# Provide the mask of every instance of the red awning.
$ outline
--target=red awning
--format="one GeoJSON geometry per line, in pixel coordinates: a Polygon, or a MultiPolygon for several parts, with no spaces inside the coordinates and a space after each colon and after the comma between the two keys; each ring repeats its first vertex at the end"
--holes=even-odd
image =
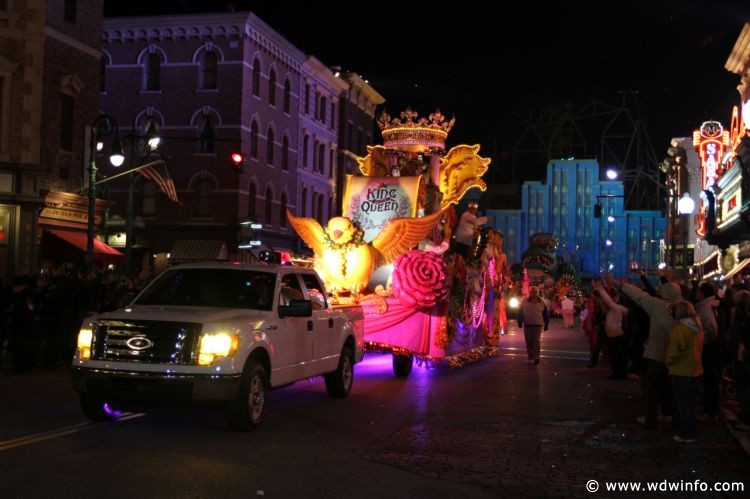
{"type": "MultiPolygon", "coordinates": [[[[87,249],[87,233],[79,232],[56,230],[48,230],[44,233],[55,237],[45,237],[43,244],[45,258],[50,260],[67,261],[72,261],[81,260],[87,249]]],[[[122,263],[124,254],[103,242],[95,238],[94,241],[94,261],[105,263],[122,263]]]]}

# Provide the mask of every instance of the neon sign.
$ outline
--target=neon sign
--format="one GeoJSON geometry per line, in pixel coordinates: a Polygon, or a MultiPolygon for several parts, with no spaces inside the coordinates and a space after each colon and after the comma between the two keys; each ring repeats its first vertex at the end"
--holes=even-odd
{"type": "MultiPolygon", "coordinates": [[[[693,144],[700,157],[702,177],[701,189],[705,190],[713,187],[722,172],[721,167],[725,148],[730,145],[730,136],[729,131],[724,130],[721,124],[716,121],[707,121],[702,124],[699,130],[693,131],[693,144]]],[[[706,233],[706,225],[705,220],[706,208],[705,199],[696,218],[698,225],[695,232],[701,237],[705,237],[706,233]]]]}

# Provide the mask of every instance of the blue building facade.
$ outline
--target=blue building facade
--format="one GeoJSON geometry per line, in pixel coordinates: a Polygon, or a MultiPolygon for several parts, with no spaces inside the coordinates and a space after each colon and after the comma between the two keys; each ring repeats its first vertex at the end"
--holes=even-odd
{"type": "Polygon", "coordinates": [[[624,210],[624,187],[621,181],[600,181],[600,166],[596,160],[586,159],[551,160],[548,165],[546,182],[525,182],[522,187],[521,210],[486,210],[492,226],[504,234],[505,250],[509,264],[520,263],[523,252],[527,249],[529,235],[539,232],[549,232],[557,238],[557,254],[573,265],[583,278],[598,277],[608,272],[620,277],[640,268],[655,269],[664,259],[667,220],[660,211],[624,210]],[[595,204],[601,205],[601,217],[595,217],[595,204]]]}

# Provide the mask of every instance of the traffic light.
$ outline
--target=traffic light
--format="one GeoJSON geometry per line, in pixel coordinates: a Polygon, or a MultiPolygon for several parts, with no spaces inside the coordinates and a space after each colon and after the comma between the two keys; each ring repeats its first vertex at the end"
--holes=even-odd
{"type": "Polygon", "coordinates": [[[230,157],[232,165],[233,171],[236,173],[242,173],[244,169],[245,165],[245,155],[240,151],[233,151],[230,157]]]}
{"type": "Polygon", "coordinates": [[[598,203],[597,202],[594,206],[594,217],[597,218],[601,218],[602,214],[602,205],[598,203]]]}

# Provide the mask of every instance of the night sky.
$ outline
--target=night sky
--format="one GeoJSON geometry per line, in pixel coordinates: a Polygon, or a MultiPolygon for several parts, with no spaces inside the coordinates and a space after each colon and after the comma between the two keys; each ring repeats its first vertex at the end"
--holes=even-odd
{"type": "MultiPolygon", "coordinates": [[[[578,7],[569,2],[547,8],[538,2],[496,3],[500,16],[473,8],[486,2],[454,2],[464,9],[438,10],[435,2],[359,2],[355,3],[271,1],[231,1],[235,11],[252,11],[306,53],[315,55],[325,64],[358,73],[386,98],[385,109],[394,116],[408,105],[425,115],[437,109],[457,119],[448,143],[482,143],[482,153],[504,162],[526,126],[521,118],[555,103],[570,102],[578,109],[594,100],[618,106],[625,97],[632,114],[643,121],[657,156],[663,157],[671,136],[687,136],[705,120],[716,119],[727,125],[733,105],[739,104],[738,77],[723,68],[745,21],[750,21],[750,2],[668,2],[617,2],[618,8],[601,2],[578,7]],[[366,15],[355,15],[364,9],[371,9],[366,15]]],[[[106,0],[105,15],[163,14],[226,10],[230,2],[167,1],[151,2],[106,0]]]]}

